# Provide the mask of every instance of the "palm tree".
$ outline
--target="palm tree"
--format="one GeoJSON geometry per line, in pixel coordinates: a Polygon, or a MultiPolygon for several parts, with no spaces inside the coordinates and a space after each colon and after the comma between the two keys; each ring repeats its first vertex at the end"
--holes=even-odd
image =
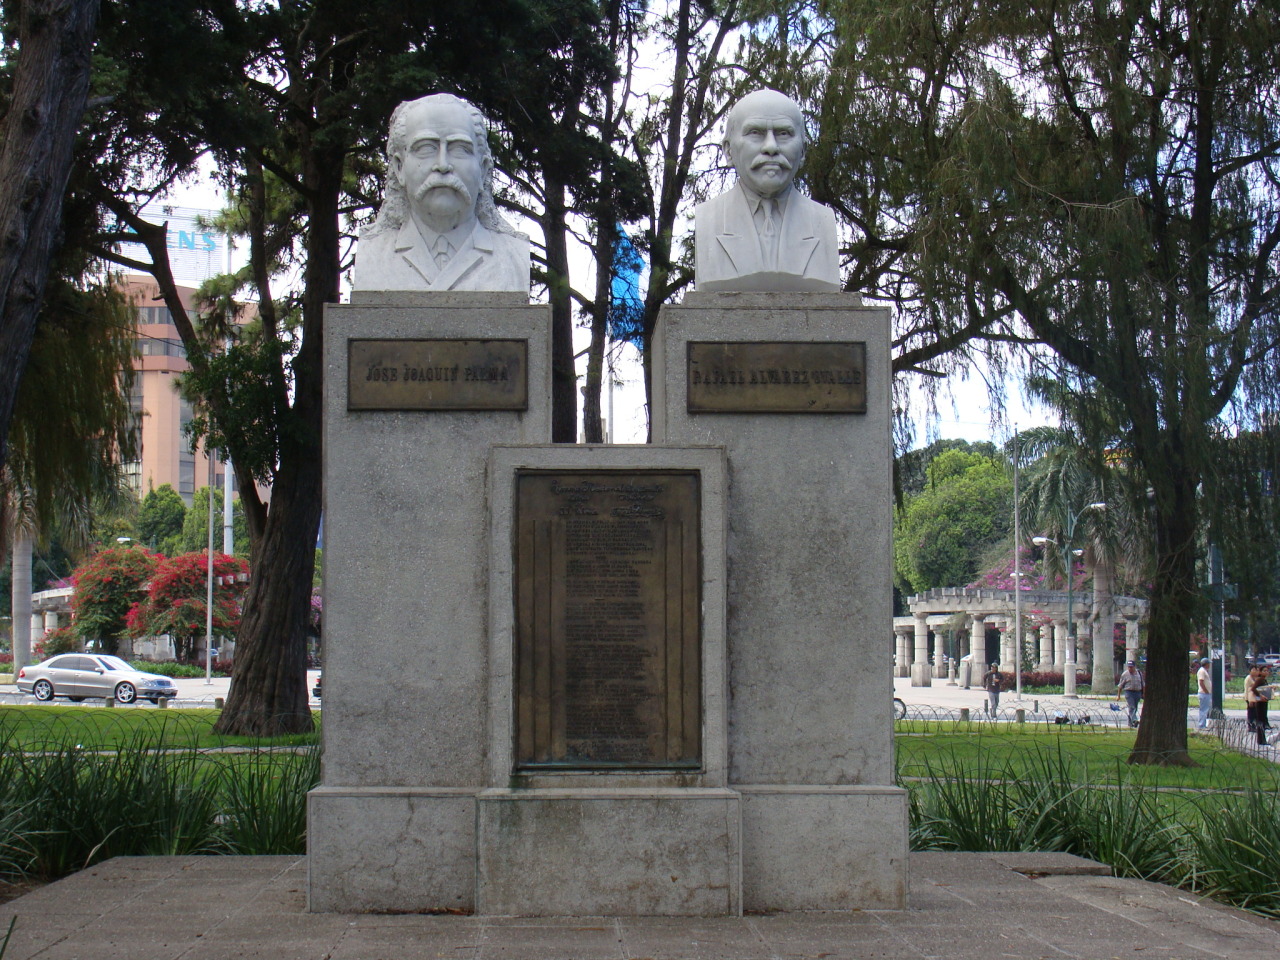
{"type": "Polygon", "coordinates": [[[120,464],[135,457],[136,420],[129,398],[135,349],[132,310],[106,283],[77,286],[63,279],[52,279],[47,289],[36,335],[17,399],[9,437],[9,457],[0,472],[0,555],[12,544],[13,574],[13,647],[15,672],[30,660],[30,567],[33,544],[54,534],[69,546],[87,546],[94,517],[117,507],[131,495],[122,479],[120,464]]]}
{"type": "Polygon", "coordinates": [[[1108,458],[1108,451],[1087,450],[1068,429],[1041,426],[1021,435],[1021,450],[1032,460],[1019,504],[1028,528],[1065,549],[1045,551],[1046,572],[1064,579],[1069,575],[1063,564],[1064,551],[1068,556],[1078,546],[1086,575],[1092,575],[1093,592],[1089,639],[1076,657],[1094,676],[1095,691],[1102,680],[1104,664],[1109,672],[1111,636],[1107,627],[1114,622],[1114,593],[1117,571],[1127,571],[1131,578],[1144,569],[1151,550],[1131,505],[1135,502],[1132,477],[1121,462],[1108,458]]]}

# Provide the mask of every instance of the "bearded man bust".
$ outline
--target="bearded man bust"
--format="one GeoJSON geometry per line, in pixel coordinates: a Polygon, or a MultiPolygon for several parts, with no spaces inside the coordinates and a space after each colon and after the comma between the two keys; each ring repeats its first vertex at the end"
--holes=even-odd
{"type": "Polygon", "coordinates": [[[488,144],[486,123],[476,107],[450,94],[436,94],[400,104],[391,116],[387,151],[388,171],[384,201],[376,221],[359,237],[353,282],[354,290],[528,291],[530,275],[529,239],[516,231],[496,212],[492,187],[493,162],[488,144]]]}

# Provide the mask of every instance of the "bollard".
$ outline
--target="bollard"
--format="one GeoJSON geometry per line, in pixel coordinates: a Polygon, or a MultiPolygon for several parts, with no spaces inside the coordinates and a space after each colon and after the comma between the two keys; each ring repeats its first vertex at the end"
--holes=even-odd
{"type": "Polygon", "coordinates": [[[1033,700],[1033,704],[1032,713],[1039,713],[1038,700],[1033,700]]]}
{"type": "Polygon", "coordinates": [[[960,711],[960,719],[963,723],[969,721],[970,717],[970,709],[967,707],[962,707],[960,711]]]}
{"type": "Polygon", "coordinates": [[[1021,724],[1025,722],[1025,708],[1018,708],[1015,713],[1016,721],[1017,723],[1021,724]]]}
{"type": "Polygon", "coordinates": [[[224,698],[220,697],[216,697],[214,701],[214,705],[215,709],[220,710],[224,709],[224,698]]]}
{"type": "Polygon", "coordinates": [[[114,696],[109,696],[104,698],[104,706],[108,708],[113,708],[116,706],[116,702],[114,696]]]}
{"type": "Polygon", "coordinates": [[[161,709],[166,709],[169,704],[169,698],[163,697],[159,697],[156,702],[156,706],[161,709]]]}

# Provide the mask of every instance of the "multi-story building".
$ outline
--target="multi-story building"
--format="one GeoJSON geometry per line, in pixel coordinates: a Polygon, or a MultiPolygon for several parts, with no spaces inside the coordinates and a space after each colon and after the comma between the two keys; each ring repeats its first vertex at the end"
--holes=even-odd
{"type": "MultiPolygon", "coordinates": [[[[158,285],[150,276],[131,275],[124,278],[122,284],[126,296],[136,309],[138,355],[135,361],[135,378],[131,400],[134,411],[140,415],[140,459],[125,465],[126,473],[139,497],[167,483],[171,485],[189,506],[196,489],[209,484],[209,462],[201,443],[194,453],[186,429],[193,416],[191,404],[182,397],[176,385],[176,377],[190,369],[181,340],[169,310],[160,297],[158,285]]],[[[178,290],[185,308],[192,313],[193,288],[180,286],[178,290]]],[[[215,459],[213,467],[216,485],[221,486],[223,465],[215,459]]]]}

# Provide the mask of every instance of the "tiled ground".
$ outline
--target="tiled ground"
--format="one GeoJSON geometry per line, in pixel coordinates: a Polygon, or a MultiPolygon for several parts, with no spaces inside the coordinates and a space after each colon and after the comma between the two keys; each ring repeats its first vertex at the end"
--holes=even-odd
{"type": "Polygon", "coordinates": [[[579,918],[533,919],[446,916],[312,915],[305,912],[306,866],[303,858],[120,858],[0,906],[0,932],[14,915],[18,920],[3,960],[436,960],[805,960],[923,960],[989,960],[1047,958],[1178,960],[1274,956],[1280,946],[1280,925],[1212,905],[1164,886],[1082,873],[1083,861],[1053,855],[912,854],[910,910],[760,915],[737,918],[579,918]]]}

